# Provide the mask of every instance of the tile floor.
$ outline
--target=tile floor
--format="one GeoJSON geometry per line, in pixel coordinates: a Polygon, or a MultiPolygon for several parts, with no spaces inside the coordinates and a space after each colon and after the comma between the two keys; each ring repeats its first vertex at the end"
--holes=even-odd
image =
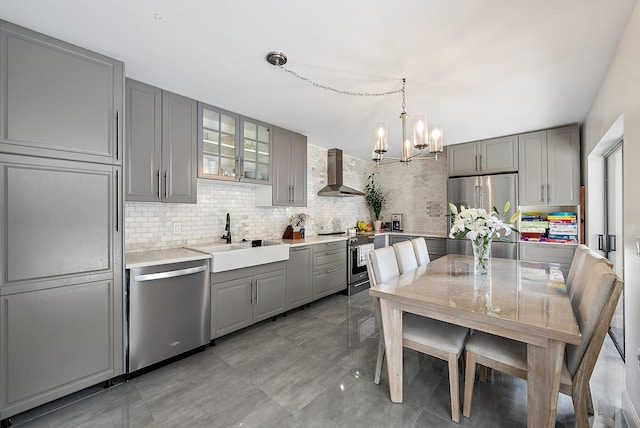
{"type": "MultiPolygon", "coordinates": [[[[463,426],[484,427],[526,427],[526,382],[494,371],[494,383],[478,383],[475,389],[471,418],[462,418],[460,425],[451,422],[447,368],[445,362],[405,349],[404,380],[404,404],[390,403],[385,365],[381,385],[372,382],[377,344],[377,330],[368,293],[364,292],[351,297],[336,295],[314,303],[303,310],[295,310],[275,321],[268,320],[217,340],[215,345],[205,350],[106,389],[97,387],[14,417],[12,426],[23,428],[48,427],[317,427],[429,427],[463,426]]],[[[590,418],[593,427],[625,427],[621,414],[621,393],[624,380],[623,363],[611,341],[607,338],[591,381],[596,416],[590,418]]],[[[556,427],[572,427],[575,423],[571,399],[560,394],[556,427]]]]}

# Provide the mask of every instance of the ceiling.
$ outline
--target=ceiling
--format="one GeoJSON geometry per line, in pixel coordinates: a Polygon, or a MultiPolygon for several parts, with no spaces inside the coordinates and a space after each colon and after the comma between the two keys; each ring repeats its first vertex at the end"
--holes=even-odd
{"type": "Polygon", "coordinates": [[[1,0],[0,18],[124,61],[126,76],[238,113],[305,134],[311,144],[327,148],[336,147],[355,157],[370,159],[374,123],[383,120],[389,122],[390,154],[399,157],[401,96],[366,97],[342,95],[312,86],[266,62],[265,54],[276,49],[288,55],[286,67],[320,84],[353,92],[382,92],[401,88],[401,78],[406,78],[406,110],[409,114],[426,113],[428,121],[442,122],[447,145],[584,121],[636,0],[547,0],[525,1],[501,0],[326,0],[322,1],[278,0],[209,1],[201,0],[1,0]]]}

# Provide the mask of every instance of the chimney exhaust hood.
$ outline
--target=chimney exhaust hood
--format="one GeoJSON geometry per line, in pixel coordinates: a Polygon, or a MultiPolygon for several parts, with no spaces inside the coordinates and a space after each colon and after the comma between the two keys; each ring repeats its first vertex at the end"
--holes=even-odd
{"type": "Polygon", "coordinates": [[[342,197],[359,196],[364,196],[364,193],[343,185],[343,163],[342,159],[343,153],[341,149],[334,148],[328,150],[328,184],[318,192],[318,196],[342,197]]]}

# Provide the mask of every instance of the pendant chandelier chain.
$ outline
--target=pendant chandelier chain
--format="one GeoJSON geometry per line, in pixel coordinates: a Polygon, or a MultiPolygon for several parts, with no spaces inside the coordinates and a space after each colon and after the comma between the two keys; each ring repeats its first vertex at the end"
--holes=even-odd
{"type": "Polygon", "coordinates": [[[401,88],[402,96],[402,115],[406,115],[406,110],[405,112],[406,104],[406,94],[405,90],[406,82],[406,78],[403,78],[402,81],[402,90],[401,88]]]}
{"type": "MultiPolygon", "coordinates": [[[[438,159],[438,153],[443,152],[443,132],[440,124],[428,125],[424,114],[414,115],[412,120],[413,136],[412,140],[407,139],[406,84],[406,77],[401,80],[402,85],[400,89],[382,92],[356,92],[339,89],[318,83],[283,66],[287,63],[287,56],[281,51],[270,51],[265,58],[271,64],[299,79],[317,88],[343,95],[367,97],[379,97],[402,93],[402,111],[400,115],[402,136],[401,146],[402,150],[402,157],[389,159],[399,160],[408,166],[412,159],[438,159]],[[421,150],[418,154],[412,154],[412,147],[421,150]],[[432,156],[427,155],[422,151],[428,148],[432,156]]],[[[388,130],[386,122],[378,122],[374,131],[374,138],[372,154],[372,159],[379,166],[388,148],[387,138],[388,130]]]]}
{"type": "Polygon", "coordinates": [[[378,97],[391,95],[396,94],[402,92],[403,96],[403,111],[404,109],[404,85],[405,79],[403,79],[403,87],[400,89],[376,93],[374,92],[355,92],[344,90],[337,89],[329,86],[318,83],[287,68],[282,65],[275,65],[283,71],[288,73],[299,79],[308,83],[315,87],[325,90],[334,92],[338,94],[345,95],[353,96],[374,97],[378,97]]]}

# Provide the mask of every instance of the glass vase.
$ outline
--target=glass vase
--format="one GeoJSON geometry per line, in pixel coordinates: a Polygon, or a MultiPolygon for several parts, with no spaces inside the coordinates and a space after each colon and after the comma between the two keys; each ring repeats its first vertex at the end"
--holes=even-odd
{"type": "Polygon", "coordinates": [[[491,239],[485,238],[480,238],[471,241],[473,250],[474,264],[474,274],[479,275],[487,275],[489,268],[489,261],[491,246],[491,239]]]}

